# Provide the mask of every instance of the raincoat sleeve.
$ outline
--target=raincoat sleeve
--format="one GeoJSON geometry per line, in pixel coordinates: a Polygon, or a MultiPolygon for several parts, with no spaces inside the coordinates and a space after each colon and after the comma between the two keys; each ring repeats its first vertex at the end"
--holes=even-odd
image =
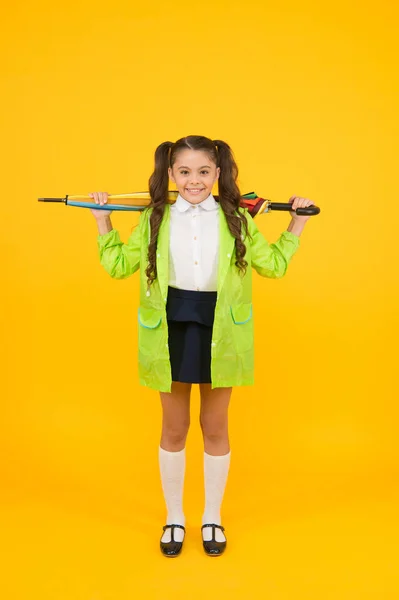
{"type": "Polygon", "coordinates": [[[249,213],[246,213],[249,232],[253,240],[249,242],[251,247],[251,263],[256,272],[262,276],[270,278],[280,278],[285,275],[289,263],[299,246],[300,238],[289,231],[284,231],[276,242],[269,244],[260,231],[249,213]]]}
{"type": "Polygon", "coordinates": [[[97,236],[97,240],[100,262],[109,275],[116,279],[121,279],[126,278],[133,274],[139,269],[141,248],[142,230],[143,216],[140,212],[140,219],[138,224],[130,236],[126,244],[122,242],[118,231],[113,229],[105,234],[97,236]]]}

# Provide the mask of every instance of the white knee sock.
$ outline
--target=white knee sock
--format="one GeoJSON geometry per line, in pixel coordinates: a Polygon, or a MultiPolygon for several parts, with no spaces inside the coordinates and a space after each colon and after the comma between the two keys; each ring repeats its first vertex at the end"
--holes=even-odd
{"type": "MultiPolygon", "coordinates": [[[[220,511],[229,470],[231,452],[225,455],[217,456],[210,455],[204,452],[204,472],[205,494],[205,508],[202,520],[202,524],[209,523],[215,523],[221,525],[221,518],[220,511]]],[[[206,528],[202,530],[203,539],[207,541],[212,539],[212,528],[206,528]]],[[[223,533],[220,529],[215,529],[215,539],[219,542],[225,541],[225,537],[223,533]]]]}
{"type": "MultiPolygon", "coordinates": [[[[185,448],[177,452],[170,452],[165,450],[159,445],[159,461],[162,487],[167,509],[167,515],[166,524],[179,524],[185,526],[185,517],[183,511],[183,493],[185,470],[185,448]]],[[[182,542],[184,538],[184,530],[175,527],[174,532],[174,539],[178,542],[182,542]]],[[[162,542],[168,542],[171,540],[171,530],[167,528],[162,537],[162,542]]]]}

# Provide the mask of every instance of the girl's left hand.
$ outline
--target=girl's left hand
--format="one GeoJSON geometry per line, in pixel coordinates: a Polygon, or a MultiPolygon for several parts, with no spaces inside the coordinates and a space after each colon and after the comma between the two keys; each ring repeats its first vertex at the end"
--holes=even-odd
{"type": "Polygon", "coordinates": [[[290,211],[290,214],[293,219],[300,222],[306,222],[311,216],[301,216],[296,214],[295,210],[298,208],[306,207],[314,205],[315,203],[309,199],[296,196],[292,196],[288,202],[292,204],[292,211],[290,211]]]}

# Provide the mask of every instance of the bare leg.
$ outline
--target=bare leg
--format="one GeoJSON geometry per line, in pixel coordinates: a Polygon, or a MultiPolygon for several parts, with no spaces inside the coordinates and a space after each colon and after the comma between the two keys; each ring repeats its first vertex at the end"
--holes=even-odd
{"type": "Polygon", "coordinates": [[[172,382],[171,393],[160,392],[163,413],[162,424],[162,430],[160,444],[163,449],[173,452],[182,450],[185,446],[187,436],[190,424],[190,404],[191,384],[178,382],[172,382]]]}
{"type": "Polygon", "coordinates": [[[228,434],[228,409],[232,391],[232,387],[211,389],[211,384],[200,384],[201,405],[200,418],[200,423],[203,434],[205,452],[211,455],[226,455],[230,450],[228,434]]]}

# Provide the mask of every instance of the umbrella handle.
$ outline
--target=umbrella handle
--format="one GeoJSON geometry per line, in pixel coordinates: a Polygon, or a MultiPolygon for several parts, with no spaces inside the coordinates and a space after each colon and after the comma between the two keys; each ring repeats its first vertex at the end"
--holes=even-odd
{"type": "MultiPolygon", "coordinates": [[[[297,208],[294,212],[299,216],[312,216],[316,215],[320,213],[320,208],[314,205],[307,207],[297,208]]],[[[269,202],[269,209],[279,211],[292,211],[292,203],[283,203],[269,202]]]]}

